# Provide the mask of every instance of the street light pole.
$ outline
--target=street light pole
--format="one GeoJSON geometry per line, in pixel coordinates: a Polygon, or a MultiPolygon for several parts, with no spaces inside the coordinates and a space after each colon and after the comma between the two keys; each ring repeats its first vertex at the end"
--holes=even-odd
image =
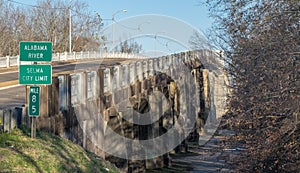
{"type": "Polygon", "coordinates": [[[71,11],[72,5],[72,0],[70,0],[69,9],[69,53],[73,52],[72,51],[72,15],[71,11]]]}
{"type": "Polygon", "coordinates": [[[115,18],[114,18],[117,13],[122,12],[127,12],[127,10],[125,9],[121,10],[119,10],[114,13],[113,12],[112,19],[112,23],[113,21],[112,28],[112,47],[114,47],[114,30],[115,18]]]}

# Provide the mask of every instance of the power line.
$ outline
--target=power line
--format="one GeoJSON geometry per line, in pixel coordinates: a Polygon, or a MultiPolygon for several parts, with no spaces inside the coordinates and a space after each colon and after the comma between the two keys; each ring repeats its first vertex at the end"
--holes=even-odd
{"type": "Polygon", "coordinates": [[[35,8],[48,9],[61,10],[65,10],[69,8],[56,8],[52,7],[48,8],[50,7],[45,7],[34,5],[24,3],[13,0],[8,0],[6,1],[21,5],[26,6],[32,7],[35,8]]]}
{"type": "MultiPolygon", "coordinates": [[[[36,5],[28,4],[20,2],[13,0],[8,0],[6,1],[21,5],[30,7],[35,8],[45,9],[58,10],[67,10],[71,7],[70,6],[67,8],[49,7],[44,7],[36,5]]],[[[81,13],[73,9],[70,10],[75,13],[77,13],[75,14],[82,16],[91,18],[90,17],[92,16],[85,14],[81,13]]],[[[101,20],[103,20],[102,18],[101,20]]],[[[107,20],[106,18],[105,20],[107,20]]]]}
{"type": "Polygon", "coordinates": [[[124,28],[132,30],[138,30],[138,28],[135,28],[127,26],[119,22],[115,21],[115,23],[123,27],[124,28]]]}

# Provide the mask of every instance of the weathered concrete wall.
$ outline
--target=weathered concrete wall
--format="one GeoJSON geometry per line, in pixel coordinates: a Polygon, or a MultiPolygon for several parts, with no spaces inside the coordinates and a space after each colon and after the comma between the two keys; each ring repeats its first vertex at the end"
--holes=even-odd
{"type": "Polygon", "coordinates": [[[16,108],[12,109],[8,109],[0,110],[0,131],[6,132],[10,133],[14,128],[21,127],[22,123],[22,108],[16,108]]]}
{"type": "MultiPolygon", "coordinates": [[[[197,52],[188,52],[152,59],[147,59],[131,63],[102,68],[76,71],[72,74],[64,74],[53,77],[53,84],[49,86],[43,86],[41,90],[41,115],[38,119],[38,128],[60,135],[77,143],[85,148],[114,163],[126,172],[142,172],[147,168],[161,167],[170,163],[168,153],[158,157],[152,158],[153,150],[146,151],[123,144],[116,140],[113,135],[108,135],[108,129],[112,129],[116,133],[129,139],[142,140],[153,139],[166,133],[175,125],[179,127],[179,131],[170,137],[169,141],[175,141],[186,133],[192,131],[187,139],[197,141],[200,135],[207,133],[205,125],[210,125],[221,117],[225,105],[224,98],[224,81],[217,64],[210,64],[215,61],[212,54],[208,51],[201,51],[197,52]],[[112,147],[119,148],[120,152],[126,151],[127,153],[142,152],[151,159],[140,161],[121,159],[103,151],[104,147],[112,147]],[[140,125],[131,122],[141,122],[147,120],[152,121],[147,117],[131,120],[127,118],[138,112],[142,114],[150,110],[149,102],[158,102],[150,108],[158,112],[159,119],[148,125],[140,125]],[[183,128],[176,124],[183,114],[187,117],[185,121],[189,121],[189,117],[196,117],[196,123],[187,128],[183,128]],[[154,92],[162,93],[164,99],[160,100],[152,96],[154,92]]],[[[187,151],[187,145],[185,140],[172,151],[172,153],[183,152],[187,151]]],[[[156,143],[156,147],[164,147],[163,143],[156,143]]]]}

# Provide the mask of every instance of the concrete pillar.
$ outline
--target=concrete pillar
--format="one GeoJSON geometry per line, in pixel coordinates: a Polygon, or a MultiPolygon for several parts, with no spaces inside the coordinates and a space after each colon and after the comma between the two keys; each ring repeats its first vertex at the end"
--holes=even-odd
{"type": "Polygon", "coordinates": [[[3,129],[5,133],[6,132],[11,133],[12,125],[11,127],[12,115],[11,110],[7,109],[9,110],[4,110],[3,115],[3,127],[4,125],[3,129]]]}
{"type": "Polygon", "coordinates": [[[81,91],[82,95],[81,99],[81,103],[86,103],[87,97],[87,72],[82,73],[78,74],[80,75],[80,80],[79,80],[81,84],[81,88],[82,86],[81,91]]]}
{"type": "Polygon", "coordinates": [[[137,78],[140,82],[141,81],[143,80],[143,75],[142,62],[137,61],[139,62],[136,63],[136,72],[137,78]]]}
{"type": "Polygon", "coordinates": [[[159,70],[162,74],[164,71],[164,59],[165,58],[161,57],[159,59],[159,70]]]}
{"type": "Polygon", "coordinates": [[[130,83],[130,85],[133,85],[137,78],[136,77],[136,66],[135,68],[136,64],[134,63],[130,63],[129,66],[129,71],[130,79],[129,77],[130,83]]]}
{"type": "Polygon", "coordinates": [[[153,59],[153,64],[154,74],[158,72],[159,70],[159,60],[160,59],[157,58],[153,59]]]}
{"type": "Polygon", "coordinates": [[[29,117],[27,113],[28,113],[27,110],[28,106],[27,108],[24,104],[24,106],[22,106],[22,126],[25,126],[30,127],[29,124],[29,117]]]}
{"type": "Polygon", "coordinates": [[[83,148],[86,148],[87,136],[87,128],[86,130],[87,126],[86,128],[87,121],[85,119],[82,123],[83,137],[83,148]]]}
{"type": "Polygon", "coordinates": [[[144,60],[142,63],[143,69],[144,78],[146,78],[146,80],[149,76],[149,72],[148,61],[144,60]]]}
{"type": "Polygon", "coordinates": [[[210,87],[209,83],[210,85],[209,76],[209,71],[206,69],[204,69],[202,70],[203,74],[203,91],[205,106],[205,110],[204,110],[206,115],[204,116],[208,117],[209,112],[210,108],[210,102],[211,104],[210,97],[210,87]]]}
{"type": "Polygon", "coordinates": [[[105,68],[103,72],[104,82],[103,80],[104,84],[104,93],[110,93],[111,91],[111,79],[110,68],[105,68]]]}
{"type": "Polygon", "coordinates": [[[118,66],[114,66],[112,69],[112,91],[114,91],[120,89],[120,84],[121,80],[120,75],[120,67],[118,66]]]}
{"type": "Polygon", "coordinates": [[[154,68],[153,63],[154,65],[153,60],[154,59],[149,59],[148,62],[149,76],[149,77],[154,75],[154,68]]]}
{"type": "MultiPolygon", "coordinates": [[[[150,158],[146,160],[146,168],[156,168],[163,167],[164,165],[164,157],[162,156],[157,157],[153,158],[153,153],[156,148],[150,148],[150,149],[145,152],[147,152],[146,155],[147,156],[150,158]]],[[[154,103],[152,104],[151,105],[151,109],[154,111],[152,112],[158,113],[158,116],[162,116],[163,112],[163,106],[162,99],[160,96],[152,95],[149,98],[150,103],[154,103]]],[[[162,119],[159,119],[161,120],[155,122],[150,125],[149,126],[148,133],[149,139],[153,139],[163,134],[162,127],[162,119]]],[[[154,143],[154,140],[152,140],[151,146],[162,148],[160,147],[166,147],[166,144],[162,143],[154,143]]],[[[155,88],[156,91],[158,91],[158,88],[155,88]]],[[[152,122],[154,121],[152,120],[151,120],[152,122]]]]}
{"type": "Polygon", "coordinates": [[[121,82],[120,86],[123,88],[126,88],[128,86],[129,82],[129,74],[128,65],[123,65],[121,66],[120,77],[120,81],[121,79],[120,84],[121,82]]]}

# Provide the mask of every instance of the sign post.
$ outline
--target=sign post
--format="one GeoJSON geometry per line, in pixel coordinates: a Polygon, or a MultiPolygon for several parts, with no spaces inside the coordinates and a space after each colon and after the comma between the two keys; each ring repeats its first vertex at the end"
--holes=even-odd
{"type": "Polygon", "coordinates": [[[40,115],[40,86],[30,86],[29,99],[29,106],[28,110],[29,116],[34,116],[36,117],[40,115]]]}
{"type": "Polygon", "coordinates": [[[52,66],[48,64],[39,65],[35,64],[31,65],[20,65],[19,68],[19,84],[34,85],[39,85],[43,84],[46,85],[50,85],[52,82],[52,66]]]}
{"type": "Polygon", "coordinates": [[[36,61],[43,62],[51,62],[52,60],[52,43],[50,42],[20,42],[20,61],[31,61],[38,62],[36,61]]]}
{"type": "Polygon", "coordinates": [[[20,42],[19,47],[20,45],[19,53],[20,57],[20,61],[31,61],[35,63],[32,65],[19,65],[19,84],[29,85],[33,85],[35,86],[30,86],[29,91],[28,104],[29,102],[28,109],[28,115],[32,118],[31,129],[31,137],[35,139],[36,133],[36,117],[40,116],[40,94],[41,88],[35,85],[52,85],[52,66],[48,64],[37,64],[37,62],[52,62],[52,42],[20,42]]]}
{"type": "Polygon", "coordinates": [[[38,86],[30,86],[29,96],[29,100],[28,115],[32,117],[31,132],[31,137],[34,138],[36,137],[36,116],[37,118],[40,114],[40,87],[38,86]]]}

